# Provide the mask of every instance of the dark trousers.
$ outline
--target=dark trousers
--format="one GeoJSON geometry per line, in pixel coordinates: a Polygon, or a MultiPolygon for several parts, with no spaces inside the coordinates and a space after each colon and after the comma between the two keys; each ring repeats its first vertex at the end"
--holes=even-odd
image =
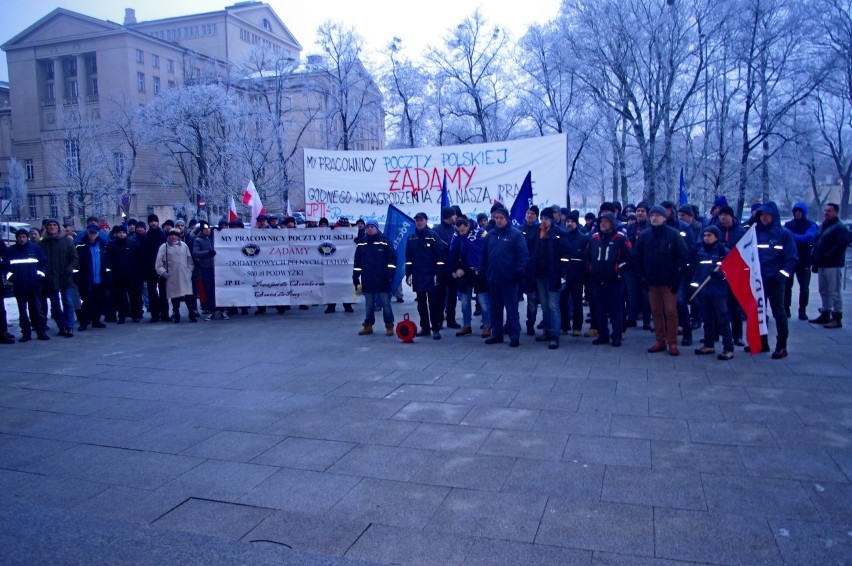
{"type": "Polygon", "coordinates": [[[149,303],[149,311],[153,320],[165,319],[169,318],[167,293],[166,292],[166,283],[164,279],[158,275],[149,275],[146,280],[146,286],[148,291],[149,303]]]}
{"type": "Polygon", "coordinates": [[[624,284],[626,292],[626,309],[625,313],[627,321],[633,322],[637,321],[643,298],[642,299],[643,292],[642,291],[640,279],[637,273],[631,269],[622,270],[624,284]]]}
{"type": "Polygon", "coordinates": [[[215,273],[213,268],[201,268],[201,282],[204,288],[204,293],[206,300],[206,307],[211,313],[216,310],[215,287],[215,273]]]}
{"type": "Polygon", "coordinates": [[[118,320],[125,320],[130,314],[130,288],[131,284],[128,280],[118,278],[114,276],[110,285],[112,302],[115,310],[110,311],[114,315],[117,310],[118,320]]]}
{"type": "Polygon", "coordinates": [[[623,331],[624,311],[624,282],[620,279],[612,281],[592,281],[592,292],[596,308],[595,314],[597,318],[597,330],[601,338],[607,339],[611,336],[615,339],[620,339],[623,331]]]}
{"type": "Polygon", "coordinates": [[[590,328],[596,330],[597,330],[597,307],[591,283],[588,279],[584,283],[584,294],[588,303],[589,308],[590,328]]]}
{"type": "Polygon", "coordinates": [[[688,282],[692,278],[689,275],[680,286],[677,295],[677,312],[678,324],[682,329],[682,335],[684,340],[692,340],[692,330],[689,309],[689,304],[688,299],[692,293],[691,287],[688,282]]]}
{"type": "Polygon", "coordinates": [[[519,340],[521,330],[519,312],[519,285],[511,283],[501,283],[489,281],[489,295],[492,324],[492,338],[502,338],[505,333],[509,335],[510,340],[519,340]]]}
{"type": "Polygon", "coordinates": [[[19,312],[19,321],[21,330],[24,337],[30,337],[33,329],[39,334],[46,332],[46,323],[42,307],[41,287],[33,287],[31,288],[22,289],[14,288],[14,294],[19,312]]]}
{"type": "Polygon", "coordinates": [[[83,326],[87,326],[92,323],[99,322],[104,308],[105,294],[105,284],[94,284],[90,286],[81,286],[79,290],[81,296],[82,304],[79,323],[83,326]]]}
{"type": "Polygon", "coordinates": [[[731,291],[729,289],[728,294],[727,304],[733,339],[736,341],[741,341],[743,337],[743,326],[744,314],[737,300],[731,291]]]}
{"type": "Polygon", "coordinates": [[[429,291],[422,291],[416,293],[417,308],[420,319],[420,325],[423,330],[428,331],[438,331],[442,328],[443,322],[444,297],[445,287],[438,286],[429,291]]]}
{"type": "Polygon", "coordinates": [[[774,279],[764,280],[764,290],[766,299],[769,304],[775,323],[777,335],[776,350],[786,349],[789,332],[788,321],[783,304],[784,298],[785,282],[774,279]]]}
{"type": "Polygon", "coordinates": [[[728,304],[727,297],[707,297],[703,294],[699,294],[698,300],[701,306],[701,310],[703,315],[704,333],[704,337],[703,342],[704,346],[712,348],[715,346],[716,337],[721,336],[724,352],[733,352],[733,339],[728,311],[728,304]]]}
{"type": "Polygon", "coordinates": [[[141,319],[143,315],[143,287],[144,283],[141,279],[133,278],[128,283],[129,316],[136,319],[141,319]]]}
{"type": "Polygon", "coordinates": [[[449,323],[456,323],[456,313],[458,300],[457,296],[458,288],[458,283],[456,279],[450,278],[445,285],[442,286],[445,300],[443,307],[446,313],[446,321],[449,323]]]}
{"type": "Polygon", "coordinates": [[[561,316],[560,320],[561,330],[565,332],[572,330],[577,331],[581,330],[583,323],[583,284],[582,280],[567,282],[560,292],[560,310],[561,316]]]}
{"type": "Polygon", "coordinates": [[[786,280],[784,303],[785,308],[789,310],[791,308],[794,282],[794,279],[798,281],[799,287],[799,291],[798,306],[799,310],[803,310],[807,307],[809,300],[809,288],[811,277],[811,271],[809,267],[797,267],[793,275],[786,280]]]}

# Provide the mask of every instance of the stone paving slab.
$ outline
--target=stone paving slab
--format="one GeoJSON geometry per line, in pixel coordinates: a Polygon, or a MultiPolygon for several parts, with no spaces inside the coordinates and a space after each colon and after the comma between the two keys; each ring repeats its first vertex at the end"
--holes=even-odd
{"type": "MultiPolygon", "coordinates": [[[[650,333],[630,330],[621,349],[592,347],[590,339],[566,337],[555,352],[523,336],[520,348],[481,345],[479,338],[418,339],[407,345],[385,336],[357,336],[361,317],[313,309],[266,317],[236,316],[229,321],[179,325],[132,324],[79,334],[72,339],[0,347],[0,547],[27,563],[93,562],[104,554],[133,563],[342,563],[351,559],[403,564],[654,564],[848,564],[852,509],[852,330],[831,331],[791,320],[790,356],[781,362],[742,353],[724,364],[709,356],[646,354],[650,333]]],[[[394,307],[397,317],[415,307],[410,301],[394,307]]]]}

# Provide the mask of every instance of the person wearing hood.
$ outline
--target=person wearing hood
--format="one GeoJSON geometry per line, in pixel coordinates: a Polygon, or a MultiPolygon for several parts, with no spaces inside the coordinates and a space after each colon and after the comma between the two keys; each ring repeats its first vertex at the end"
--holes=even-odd
{"type": "Polygon", "coordinates": [[[631,244],[625,235],[616,231],[616,219],[613,213],[605,212],[598,218],[598,231],[591,236],[587,253],[587,261],[591,282],[593,298],[596,308],[598,337],[592,342],[596,346],[610,343],[614,347],[621,347],[624,319],[624,299],[625,293],[622,273],[629,263],[631,254],[631,244]]]}
{"type": "Polygon", "coordinates": [[[702,244],[698,246],[696,271],[691,283],[692,289],[698,290],[698,297],[703,315],[704,331],[703,346],[695,350],[695,354],[702,355],[714,354],[717,336],[722,336],[723,352],[716,357],[721,361],[733,359],[733,339],[730,320],[728,316],[728,303],[729,287],[720,268],[721,262],[729,251],[720,240],[720,229],[716,226],[711,225],[704,228],[702,234],[702,244]]]}
{"type": "Polygon", "coordinates": [[[415,293],[421,329],[416,336],[431,336],[435,340],[441,340],[440,331],[442,327],[444,302],[441,293],[444,288],[438,285],[439,274],[444,268],[448,251],[442,239],[435,231],[428,227],[428,216],[422,211],[415,215],[415,229],[406,242],[406,272],[405,282],[415,293]]]}
{"type": "Polygon", "coordinates": [[[721,210],[725,207],[729,207],[728,201],[724,195],[721,195],[716,198],[713,203],[710,210],[710,217],[705,224],[710,225],[717,225],[718,221],[718,215],[721,210]]]}
{"type": "Polygon", "coordinates": [[[5,256],[5,263],[9,272],[7,278],[13,283],[13,289],[19,312],[19,323],[23,335],[18,342],[26,342],[32,339],[32,329],[36,331],[39,340],[49,340],[46,331],[46,322],[42,307],[42,287],[47,271],[47,258],[42,248],[29,240],[29,235],[27,229],[21,228],[15,232],[15,243],[7,248],[5,256]]]}
{"type": "MultiPolygon", "coordinates": [[[[791,276],[798,262],[798,255],[792,233],[781,225],[777,206],[772,200],[760,205],[756,212],[756,235],[758,254],[766,300],[769,304],[775,322],[777,337],[775,348],[772,354],[772,359],[781,359],[787,357],[787,343],[789,331],[788,322],[784,307],[784,294],[787,281],[791,276]]],[[[768,339],[763,346],[763,350],[768,350],[768,339]]]]}
{"type": "Polygon", "coordinates": [[[492,324],[492,335],[485,340],[485,344],[497,344],[504,342],[504,332],[508,334],[510,339],[510,347],[518,347],[521,328],[518,309],[520,287],[526,274],[529,261],[529,252],[522,233],[510,224],[508,210],[502,207],[492,212],[495,228],[487,233],[484,243],[482,257],[482,269],[485,273],[488,284],[492,324]]]}
{"type": "Polygon", "coordinates": [[[819,230],[813,253],[813,271],[818,273],[819,292],[822,303],[819,317],[808,322],[824,325],[824,328],[842,328],[842,300],[841,289],[842,273],[844,266],[846,249],[849,241],[849,231],[838,218],[839,206],[834,203],[827,203],[823,211],[824,220],[819,230]]]}
{"type": "Polygon", "coordinates": [[[166,296],[171,302],[173,314],[171,318],[173,323],[179,323],[181,319],[180,310],[180,301],[184,300],[188,309],[190,322],[194,323],[198,322],[198,314],[193,300],[192,275],[194,264],[191,253],[187,245],[180,238],[182,233],[174,227],[169,233],[167,242],[161,245],[158,251],[155,264],[156,273],[166,281],[166,296]]]}
{"type": "MultiPolygon", "coordinates": [[[[807,218],[808,209],[805,202],[797,202],[792,206],[793,218],[783,226],[793,234],[799,259],[794,272],[795,278],[799,283],[798,320],[807,320],[806,310],[809,300],[809,288],[811,277],[811,253],[818,231],[816,223],[807,218]]],[[[791,312],[794,277],[790,276],[787,281],[784,304],[786,317],[791,318],[791,312]]]]}
{"type": "Polygon", "coordinates": [[[365,300],[365,320],[358,335],[372,335],[375,322],[375,308],[377,295],[382,308],[384,322],[387,336],[393,336],[394,317],[390,297],[391,286],[396,272],[396,252],[382,233],[376,220],[371,219],[365,223],[364,236],[357,241],[354,259],[353,283],[357,292],[362,292],[365,300]]]}

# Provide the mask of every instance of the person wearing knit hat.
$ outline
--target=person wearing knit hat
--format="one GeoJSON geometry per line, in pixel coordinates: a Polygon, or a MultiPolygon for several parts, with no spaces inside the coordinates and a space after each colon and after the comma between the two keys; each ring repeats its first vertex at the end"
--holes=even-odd
{"type": "MultiPolygon", "coordinates": [[[[457,281],[451,277],[451,270],[449,265],[445,262],[439,266],[437,284],[439,288],[437,292],[441,298],[441,310],[445,315],[446,327],[452,329],[460,329],[461,325],[456,321],[457,300],[457,281]]],[[[445,253],[448,252],[450,244],[456,232],[455,222],[457,217],[455,207],[449,206],[443,208],[441,212],[441,222],[431,228],[443,241],[445,253]]]]}
{"type": "Polygon", "coordinates": [[[365,318],[358,335],[363,336],[373,334],[376,304],[381,304],[386,332],[385,336],[392,336],[394,319],[390,297],[391,285],[395,276],[397,257],[395,251],[381,231],[377,220],[371,219],[365,223],[364,235],[357,243],[354,259],[353,282],[356,291],[363,294],[365,302],[365,318]]]}
{"type": "Polygon", "coordinates": [[[616,230],[616,216],[611,212],[603,212],[598,219],[598,230],[590,239],[588,253],[588,262],[593,299],[595,307],[597,338],[591,343],[598,345],[611,343],[613,347],[620,347],[622,340],[624,313],[624,297],[625,293],[622,272],[626,267],[630,258],[630,243],[624,235],[616,230]]]}
{"type": "Polygon", "coordinates": [[[583,305],[584,285],[587,290],[587,296],[591,297],[591,289],[588,285],[587,271],[585,261],[589,237],[579,226],[579,211],[574,210],[569,212],[565,219],[564,227],[565,231],[565,288],[560,294],[560,329],[562,334],[566,334],[571,330],[572,336],[577,337],[581,335],[584,318],[583,305]],[[569,320],[569,311],[571,315],[569,320]]]}
{"type": "MultiPolygon", "coordinates": [[[[535,342],[548,342],[548,349],[558,349],[561,325],[560,308],[560,291],[562,287],[562,278],[567,255],[566,242],[567,233],[560,227],[554,224],[552,210],[542,210],[540,227],[530,250],[530,268],[536,291],[535,296],[541,305],[543,333],[535,338],[535,342]]],[[[531,326],[528,317],[527,328],[535,335],[534,326],[531,326]]],[[[532,297],[528,296],[528,304],[532,302],[532,297]]],[[[533,311],[533,322],[535,316],[533,311]]]]}
{"type": "Polygon", "coordinates": [[[723,352],[716,357],[722,361],[733,359],[733,340],[730,321],[727,309],[729,289],[723,274],[719,268],[728,251],[719,239],[720,231],[716,226],[711,225],[704,228],[702,234],[703,240],[697,251],[697,268],[691,282],[692,293],[697,292],[704,323],[703,346],[694,350],[697,355],[714,355],[717,336],[722,336],[723,352]]]}
{"type": "Polygon", "coordinates": [[[423,337],[431,335],[434,340],[441,340],[440,330],[444,320],[443,312],[444,300],[438,282],[439,270],[446,264],[447,250],[441,237],[428,226],[428,215],[419,211],[415,216],[415,228],[407,240],[406,249],[405,282],[415,293],[420,326],[417,336],[423,337]]]}
{"type": "MultiPolygon", "coordinates": [[[[535,326],[539,303],[537,288],[536,278],[533,270],[529,270],[521,283],[520,292],[526,296],[526,334],[529,336],[535,336],[535,326]]],[[[518,227],[524,237],[527,247],[528,253],[532,256],[533,249],[539,238],[539,208],[532,204],[525,213],[524,219],[524,223],[518,227]]]]}
{"type": "Polygon", "coordinates": [[[518,347],[521,329],[518,309],[520,286],[527,271],[529,260],[529,252],[523,236],[520,231],[509,224],[509,212],[504,208],[499,208],[491,214],[496,227],[486,236],[483,248],[481,268],[485,273],[488,284],[492,324],[492,335],[485,340],[485,344],[496,344],[504,342],[504,332],[509,335],[510,347],[518,347]]]}
{"type": "Polygon", "coordinates": [[[142,268],[149,301],[150,323],[169,322],[168,303],[165,280],[155,270],[156,259],[160,246],[166,242],[166,234],[160,226],[158,216],[151,213],[148,217],[148,229],[144,237],[140,242],[141,252],[142,268]]]}

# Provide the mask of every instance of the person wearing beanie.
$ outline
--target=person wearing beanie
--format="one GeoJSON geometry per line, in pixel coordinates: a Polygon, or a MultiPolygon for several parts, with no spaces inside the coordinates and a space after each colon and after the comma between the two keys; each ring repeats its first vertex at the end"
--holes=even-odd
{"type": "Polygon", "coordinates": [[[729,251],[720,240],[721,231],[715,226],[704,227],[702,234],[702,244],[698,247],[697,258],[697,267],[691,282],[692,293],[698,292],[698,298],[703,316],[704,327],[703,346],[694,350],[697,355],[715,355],[715,343],[719,335],[722,339],[723,351],[716,357],[723,361],[732,359],[734,346],[728,309],[728,297],[730,289],[720,268],[722,261],[729,251]]]}
{"type": "Polygon", "coordinates": [[[477,214],[476,219],[477,224],[479,228],[483,228],[488,222],[489,218],[488,219],[488,215],[483,212],[477,214]]]}
{"type": "MultiPolygon", "coordinates": [[[[526,296],[526,334],[529,336],[534,336],[536,319],[539,303],[537,290],[536,276],[531,269],[525,277],[521,285],[520,292],[526,296]]],[[[518,227],[524,237],[527,247],[528,253],[532,255],[534,247],[539,236],[539,208],[532,204],[526,212],[523,225],[518,227]]],[[[551,218],[554,216],[552,208],[550,211],[551,218]]]]}
{"type": "Polygon", "coordinates": [[[167,293],[165,280],[157,272],[155,268],[156,260],[160,247],[166,243],[166,234],[159,225],[159,217],[155,214],[150,214],[148,218],[148,228],[143,241],[140,241],[142,265],[149,304],[148,310],[151,315],[150,323],[162,322],[169,322],[167,293]]]}
{"type": "Polygon", "coordinates": [[[484,241],[485,231],[469,221],[466,217],[461,217],[456,220],[457,236],[452,240],[448,256],[448,260],[453,276],[456,280],[460,295],[462,319],[462,326],[456,334],[457,338],[472,335],[472,314],[471,310],[474,290],[477,294],[482,324],[482,337],[490,336],[491,324],[487,284],[483,273],[479,268],[484,241]]]}
{"type": "Polygon", "coordinates": [[[504,332],[509,335],[510,347],[518,347],[521,329],[518,311],[520,288],[526,274],[529,261],[529,253],[523,234],[509,223],[509,211],[502,207],[493,212],[492,216],[495,226],[487,235],[484,242],[481,268],[485,273],[488,284],[492,324],[492,335],[485,340],[485,344],[497,344],[504,342],[504,332]]]}
{"type": "MultiPolygon", "coordinates": [[[[444,262],[439,266],[437,283],[439,288],[437,292],[441,299],[441,312],[445,313],[446,327],[453,329],[461,328],[456,319],[457,299],[457,289],[455,279],[451,277],[450,266],[444,262]]],[[[456,230],[455,225],[457,215],[454,207],[448,206],[441,209],[441,221],[438,225],[433,227],[434,232],[440,237],[443,243],[443,249],[447,252],[456,230]]]]}
{"type": "Polygon", "coordinates": [[[49,301],[52,317],[57,325],[59,336],[72,337],[75,324],[75,311],[74,307],[76,294],[73,278],[73,272],[77,269],[79,260],[76,247],[72,239],[62,231],[57,220],[49,217],[45,222],[45,236],[39,243],[43,250],[47,259],[47,270],[42,289],[44,315],[47,316],[47,305],[49,301]]]}
{"type": "Polygon", "coordinates": [[[630,260],[631,246],[627,238],[621,233],[616,231],[616,216],[611,212],[603,212],[598,219],[598,231],[591,237],[587,253],[587,261],[595,307],[597,337],[592,343],[596,345],[610,344],[614,347],[621,347],[624,318],[624,287],[622,273],[630,260]]]}
{"type": "Polygon", "coordinates": [[[722,207],[728,207],[728,202],[725,196],[723,195],[716,197],[710,209],[711,218],[708,223],[715,223],[714,219],[715,220],[719,213],[722,207]]]}
{"type": "Polygon", "coordinates": [[[653,206],[649,212],[650,227],[639,234],[635,250],[635,261],[643,287],[647,287],[650,306],[652,313],[656,343],[648,349],[649,353],[668,351],[671,356],[679,356],[679,350],[677,345],[678,323],[677,295],[687,266],[687,250],[685,242],[676,229],[666,223],[666,212],[661,207],[653,206]]]}
{"type": "Polygon", "coordinates": [[[798,281],[799,286],[798,303],[798,320],[808,320],[806,311],[809,300],[809,289],[811,277],[811,264],[812,248],[817,236],[818,230],[816,223],[807,218],[808,208],[805,202],[797,202],[792,206],[793,219],[785,223],[784,227],[792,233],[796,246],[799,259],[795,269],[794,276],[789,278],[785,289],[785,310],[787,317],[791,318],[791,311],[794,280],[798,281]]]}
{"type": "Polygon", "coordinates": [[[376,220],[371,218],[365,223],[364,236],[357,243],[354,259],[353,282],[356,291],[363,294],[365,301],[365,318],[358,335],[372,335],[375,322],[375,305],[381,304],[386,336],[394,336],[394,317],[390,298],[391,286],[395,277],[397,257],[395,250],[382,233],[376,220]]]}
{"type": "Polygon", "coordinates": [[[110,296],[117,312],[116,323],[124,324],[128,316],[133,316],[142,310],[142,296],[136,293],[137,287],[134,283],[135,273],[136,242],[128,238],[126,230],[122,223],[113,228],[114,237],[106,247],[106,254],[111,271],[111,276],[109,284],[110,296]]]}
{"type": "Polygon", "coordinates": [[[169,233],[167,242],[161,245],[158,251],[155,266],[158,275],[166,281],[166,296],[171,302],[173,314],[170,320],[174,323],[179,323],[181,319],[180,308],[180,301],[183,300],[186,304],[188,310],[190,322],[194,323],[198,322],[198,314],[193,299],[192,275],[194,264],[191,253],[187,245],[180,239],[181,233],[177,228],[173,228],[169,233]]]}
{"type": "MultiPolygon", "coordinates": [[[[579,211],[575,210],[569,212],[565,219],[565,257],[566,261],[564,267],[565,287],[560,293],[560,333],[567,334],[569,330],[575,338],[580,336],[584,319],[583,312],[583,296],[584,287],[587,283],[586,253],[589,237],[579,228],[579,211]]],[[[591,298],[591,289],[587,288],[587,293],[591,298]]]]}
{"type": "Polygon", "coordinates": [[[846,249],[850,236],[849,231],[839,218],[839,205],[832,203],[827,203],[823,209],[824,221],[820,227],[814,247],[812,258],[813,271],[818,274],[818,285],[822,306],[819,317],[808,322],[817,324],[824,323],[824,328],[833,329],[841,328],[843,311],[841,290],[842,272],[844,268],[846,249]]]}
{"type": "MultiPolygon", "coordinates": [[[[47,258],[41,246],[30,241],[28,231],[24,228],[19,228],[15,233],[15,243],[6,249],[4,268],[9,271],[5,278],[13,284],[13,291],[19,314],[19,323],[22,335],[18,342],[26,342],[32,339],[32,330],[36,332],[39,340],[49,340],[46,331],[47,327],[42,302],[42,287],[48,269],[47,258]]],[[[4,342],[9,343],[8,335],[3,328],[4,342]]]]}
{"type": "Polygon", "coordinates": [[[438,278],[446,263],[447,250],[442,239],[435,231],[428,227],[428,216],[422,211],[415,215],[415,229],[408,239],[406,245],[405,283],[415,292],[420,325],[420,330],[416,335],[422,337],[431,335],[434,340],[441,340],[440,331],[443,325],[444,287],[439,286],[438,278]]]}
{"type": "Polygon", "coordinates": [[[597,217],[593,212],[589,212],[584,215],[584,225],[580,228],[585,234],[590,235],[593,229],[597,219],[597,217]]]}
{"type": "Polygon", "coordinates": [[[110,274],[111,270],[106,250],[106,245],[99,238],[99,229],[97,225],[89,224],[86,229],[84,242],[77,245],[77,253],[79,261],[78,270],[75,276],[75,281],[82,303],[80,311],[78,330],[82,332],[87,330],[90,325],[94,328],[103,328],[107,326],[100,320],[105,307],[110,274]]]}
{"type": "MultiPolygon", "coordinates": [[[[543,333],[534,339],[538,342],[548,342],[548,349],[558,349],[561,327],[560,296],[563,274],[569,253],[567,246],[567,233],[560,227],[554,224],[552,210],[544,209],[541,215],[540,228],[530,249],[530,267],[529,272],[533,274],[536,290],[535,296],[541,304],[543,333]]],[[[528,317],[527,328],[535,335],[534,326],[531,326],[528,317]]],[[[531,294],[527,301],[532,302],[531,294]]],[[[533,321],[535,315],[533,310],[533,321]]]]}

